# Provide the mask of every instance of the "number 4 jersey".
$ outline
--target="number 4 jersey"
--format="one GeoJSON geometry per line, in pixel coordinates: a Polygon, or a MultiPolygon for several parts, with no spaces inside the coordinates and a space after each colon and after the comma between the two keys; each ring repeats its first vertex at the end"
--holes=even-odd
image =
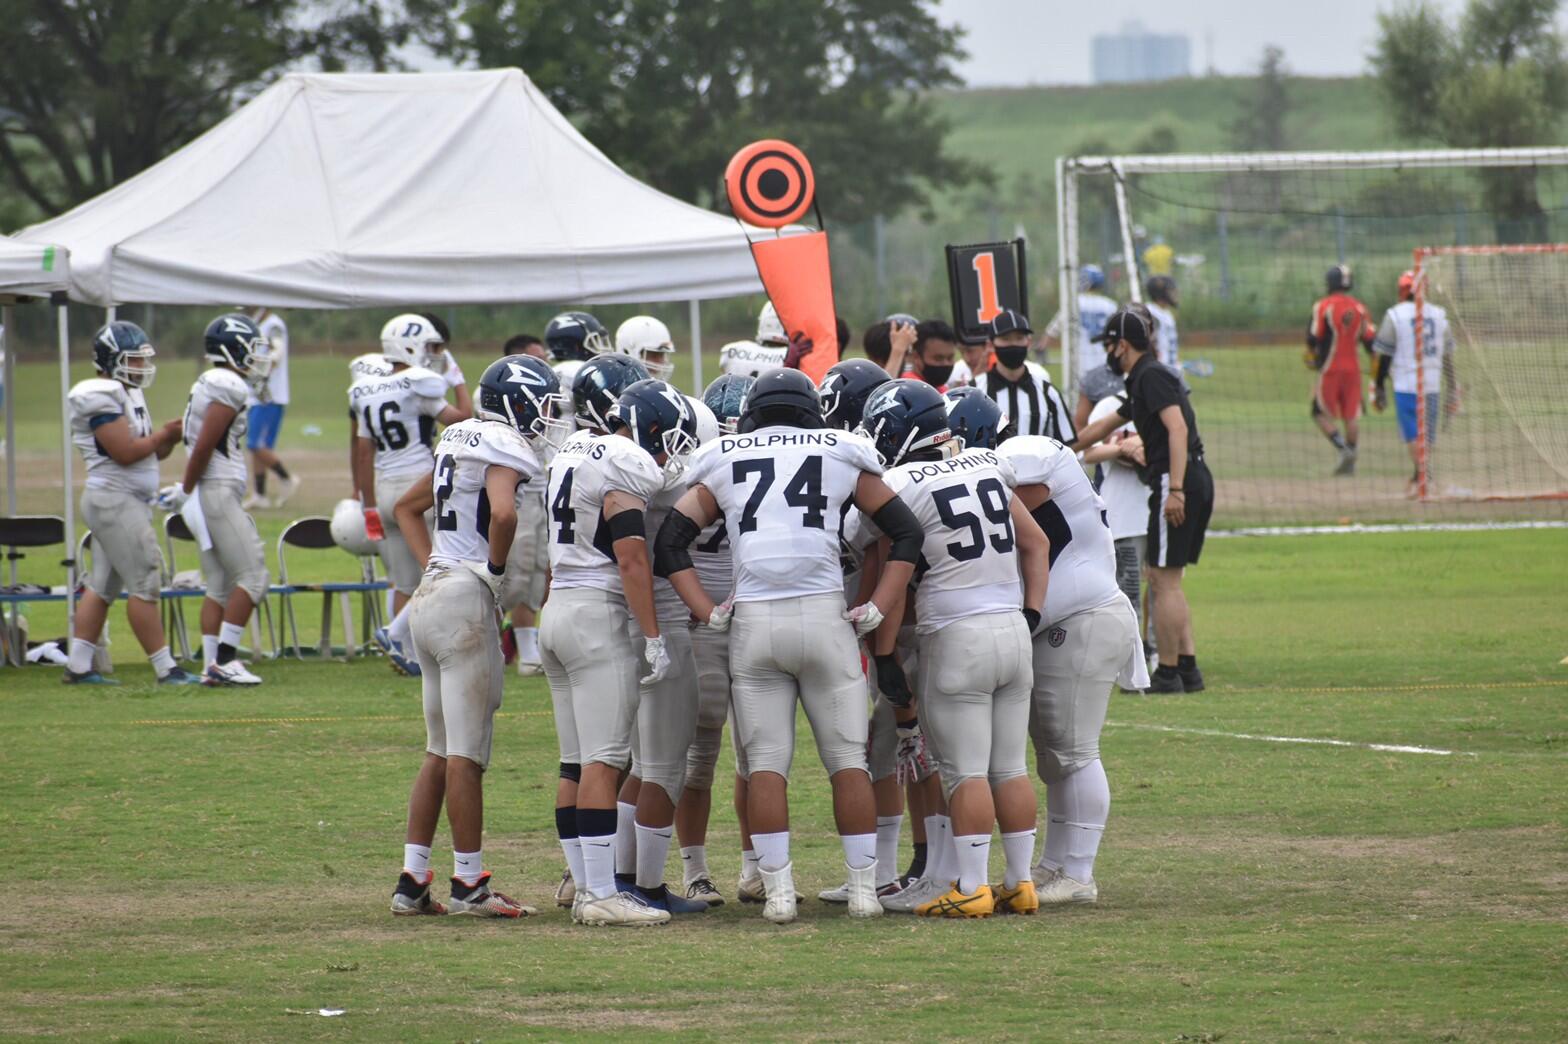
{"type": "Polygon", "coordinates": [[[883,470],[869,439],[842,431],[772,427],[745,434],[727,435],[702,447],[693,457],[688,470],[690,484],[706,486],[719,504],[733,556],[735,602],[758,602],[844,592],[839,547],[841,521],[863,471],[880,476],[883,470]]]}
{"type": "Polygon", "coordinates": [[[1081,611],[1124,598],[1116,582],[1114,545],[1104,502],[1093,488],[1075,454],[1057,440],[1044,436],[1018,436],[1003,442],[996,452],[1011,465],[1018,487],[1041,485],[1049,487],[1049,497],[1031,512],[1050,542],[1047,598],[1042,615],[1045,623],[1053,623],[1081,611]]]}
{"type": "MultiPolygon", "coordinates": [[[[450,565],[488,561],[491,507],[485,478],[489,467],[499,466],[518,472],[525,486],[542,486],[546,474],[533,446],[514,429],[503,422],[469,419],[445,429],[436,447],[433,485],[435,522],[430,560],[450,565]]],[[[525,493],[521,485],[517,495],[525,493]]]]}
{"type": "MultiPolygon", "coordinates": [[[[930,635],[950,623],[973,616],[1021,610],[1022,592],[1010,507],[1014,478],[1012,468],[994,450],[972,449],[946,460],[904,463],[889,470],[885,480],[919,519],[924,536],[921,557],[916,567],[916,633],[930,635]]],[[[852,511],[846,525],[847,543],[864,548],[883,534],[859,511],[852,511]]]]}
{"type": "Polygon", "coordinates": [[[603,507],[605,498],[616,491],[638,498],[646,505],[665,484],[665,475],[652,456],[628,438],[618,434],[597,436],[580,430],[567,439],[550,463],[546,503],[548,540],[552,589],[587,587],[622,593],[622,584],[603,507]]]}
{"type": "Polygon", "coordinates": [[[357,435],[372,440],[375,447],[374,470],[380,476],[418,475],[431,468],[436,418],[447,405],[445,398],[447,387],[444,378],[425,368],[411,367],[389,374],[368,374],[355,379],[348,391],[350,408],[355,418],[357,435]]]}

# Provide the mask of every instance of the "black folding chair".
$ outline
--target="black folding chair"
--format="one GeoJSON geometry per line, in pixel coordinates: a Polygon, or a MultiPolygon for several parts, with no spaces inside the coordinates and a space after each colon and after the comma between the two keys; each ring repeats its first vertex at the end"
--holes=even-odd
{"type": "Polygon", "coordinates": [[[290,645],[280,651],[303,659],[292,595],[319,592],[322,596],[322,622],[319,652],[322,657],[333,656],[331,637],[333,596],[337,595],[347,658],[359,653],[355,643],[350,595],[360,593],[362,601],[362,631],[359,645],[370,646],[372,628],[380,626],[381,610],[378,596],[387,589],[387,583],[376,581],[365,561],[361,559],[362,579],[357,582],[333,582],[306,584],[291,583],[287,575],[286,547],[308,550],[338,549],[331,533],[331,520],[321,516],[309,516],[292,521],[279,537],[277,548],[282,613],[289,629],[290,645]]]}
{"type": "MultiPolygon", "coordinates": [[[[67,545],[67,538],[64,520],[57,516],[0,516],[0,546],[6,549],[5,557],[9,568],[7,582],[13,584],[18,562],[26,557],[19,549],[67,545]]],[[[16,666],[25,662],[25,650],[21,648],[22,641],[18,607],[22,602],[67,600],[68,596],[36,592],[28,593],[7,589],[0,592],[0,605],[6,608],[4,624],[5,660],[16,666]]],[[[66,570],[66,585],[73,581],[69,561],[61,561],[66,570]]]]}
{"type": "MultiPolygon", "coordinates": [[[[172,513],[165,517],[164,526],[165,541],[164,555],[167,578],[163,595],[171,607],[170,626],[177,627],[181,646],[186,659],[194,658],[195,653],[190,644],[182,605],[187,598],[205,598],[205,589],[174,588],[171,584],[180,571],[176,554],[176,541],[196,544],[196,538],[180,514],[172,513]]],[[[268,600],[265,596],[255,607],[250,622],[253,655],[260,657],[264,655],[274,658],[278,655],[277,635],[268,600]],[[264,619],[270,652],[263,653],[261,625],[264,619]]],[[[280,588],[273,586],[268,593],[281,593],[280,588]]]]}

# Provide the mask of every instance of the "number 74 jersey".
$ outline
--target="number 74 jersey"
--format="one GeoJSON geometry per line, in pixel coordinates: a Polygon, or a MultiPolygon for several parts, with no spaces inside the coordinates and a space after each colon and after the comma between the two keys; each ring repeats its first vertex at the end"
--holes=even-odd
{"type": "Polygon", "coordinates": [[[450,565],[488,561],[491,506],[485,478],[491,465],[512,469],[522,477],[515,496],[522,496],[526,486],[541,487],[545,480],[545,470],[533,446],[511,426],[497,421],[469,419],[446,428],[436,446],[433,483],[434,515],[431,561],[450,565]]]}

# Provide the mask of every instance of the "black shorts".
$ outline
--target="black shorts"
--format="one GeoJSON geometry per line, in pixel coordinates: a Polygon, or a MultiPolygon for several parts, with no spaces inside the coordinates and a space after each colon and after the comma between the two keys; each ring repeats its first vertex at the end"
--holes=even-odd
{"type": "Polygon", "coordinates": [[[1202,460],[1194,460],[1189,463],[1184,481],[1186,512],[1183,524],[1171,527],[1163,514],[1170,483],[1169,473],[1153,476],[1149,501],[1150,512],[1146,562],[1148,566],[1177,568],[1196,563],[1199,559],[1213,508],[1214,490],[1212,477],[1202,460]]]}

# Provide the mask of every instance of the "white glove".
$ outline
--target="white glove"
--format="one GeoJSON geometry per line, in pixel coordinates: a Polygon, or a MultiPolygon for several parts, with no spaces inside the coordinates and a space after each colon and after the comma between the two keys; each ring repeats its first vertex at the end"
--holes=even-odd
{"type": "Polygon", "coordinates": [[[931,771],[925,740],[919,721],[915,720],[897,724],[896,779],[900,787],[925,779],[931,771]]]}
{"type": "Polygon", "coordinates": [[[162,510],[173,513],[179,512],[192,494],[185,492],[182,484],[178,483],[161,488],[158,492],[155,502],[156,506],[162,510]]]}
{"type": "Polygon", "coordinates": [[[651,669],[650,674],[640,679],[642,685],[652,685],[664,679],[669,672],[671,661],[663,637],[645,639],[644,657],[651,669]]]}
{"type": "Polygon", "coordinates": [[[714,631],[722,633],[729,629],[733,613],[733,599],[729,599],[716,605],[709,615],[707,622],[708,627],[714,631]]]}
{"type": "Polygon", "coordinates": [[[873,602],[869,601],[846,610],[842,615],[843,619],[852,623],[858,634],[862,636],[872,633],[882,623],[884,618],[883,614],[873,602]]]}
{"type": "Polygon", "coordinates": [[[464,566],[481,579],[491,591],[493,598],[499,601],[500,590],[504,579],[504,573],[496,574],[491,572],[488,563],[482,563],[469,561],[464,563],[464,566]]]}

